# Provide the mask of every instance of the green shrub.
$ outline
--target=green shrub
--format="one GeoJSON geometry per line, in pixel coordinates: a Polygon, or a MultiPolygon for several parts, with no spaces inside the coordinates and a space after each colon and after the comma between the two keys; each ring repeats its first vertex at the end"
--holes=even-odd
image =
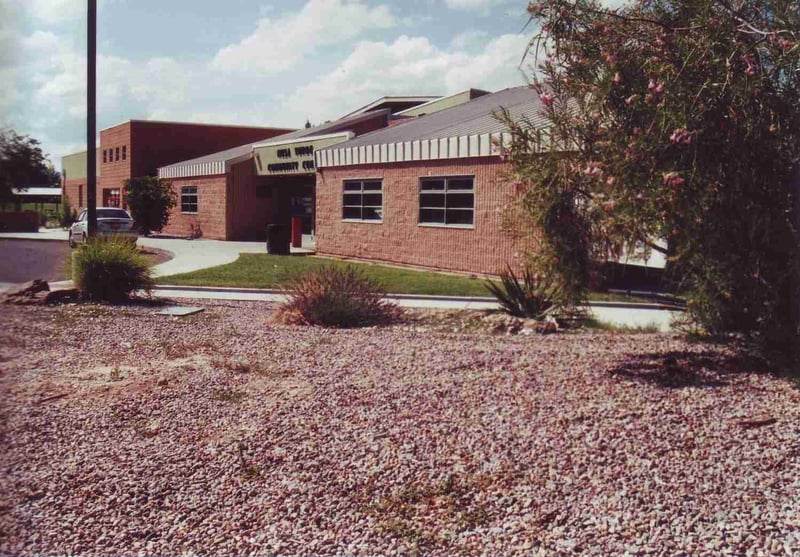
{"type": "Polygon", "coordinates": [[[121,302],[127,299],[138,290],[143,290],[149,293],[154,283],[148,261],[136,251],[135,244],[117,239],[111,238],[95,238],[75,251],[72,262],[72,276],[76,287],[80,291],[83,298],[95,301],[121,302]]]}
{"type": "Polygon", "coordinates": [[[383,300],[385,294],[377,284],[352,267],[341,268],[325,266],[302,273],[288,285],[289,300],[278,308],[276,320],[288,324],[303,324],[342,328],[388,324],[398,319],[402,313],[395,304],[383,300]]]}
{"type": "Polygon", "coordinates": [[[536,278],[529,269],[525,269],[521,282],[509,266],[507,269],[500,273],[501,285],[491,281],[486,282],[486,287],[498,301],[504,311],[512,316],[530,318],[539,318],[549,309],[553,306],[551,287],[547,284],[536,284],[536,278]]]}

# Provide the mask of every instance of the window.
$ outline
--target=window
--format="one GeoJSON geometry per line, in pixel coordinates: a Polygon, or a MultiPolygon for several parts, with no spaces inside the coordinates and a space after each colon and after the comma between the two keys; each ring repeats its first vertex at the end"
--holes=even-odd
{"type": "Polygon", "coordinates": [[[118,146],[116,149],[115,147],[115,161],[119,161],[120,157],[120,150],[118,146]]]}
{"type": "Polygon", "coordinates": [[[344,182],[343,191],[343,205],[342,218],[346,220],[375,221],[382,221],[383,210],[382,203],[382,180],[348,180],[344,182]]]}
{"type": "Polygon", "coordinates": [[[103,207],[120,207],[121,197],[121,193],[120,189],[103,189],[103,207]]]}
{"type": "Polygon", "coordinates": [[[181,213],[197,213],[198,209],[198,195],[197,186],[183,186],[181,189],[181,213]]]}
{"type": "Polygon", "coordinates": [[[424,178],[420,180],[419,215],[419,223],[450,226],[472,226],[474,222],[474,177],[452,177],[450,178],[424,178]]]}
{"type": "Polygon", "coordinates": [[[84,206],[83,199],[83,185],[79,185],[78,188],[78,207],[82,207],[84,206]]]}
{"type": "Polygon", "coordinates": [[[103,163],[106,163],[107,161],[107,152],[104,148],[103,153],[103,163]]]}
{"type": "Polygon", "coordinates": [[[122,146],[122,159],[123,161],[126,160],[127,156],[127,148],[126,146],[122,146]]]}

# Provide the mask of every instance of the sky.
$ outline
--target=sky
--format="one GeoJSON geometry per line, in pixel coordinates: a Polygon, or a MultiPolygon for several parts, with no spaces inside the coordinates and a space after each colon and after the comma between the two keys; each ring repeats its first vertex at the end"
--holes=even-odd
{"type": "MultiPolygon", "coordinates": [[[[522,61],[533,30],[526,28],[525,0],[98,0],[98,130],[132,119],[143,119],[293,127],[335,119],[384,95],[448,95],[473,87],[494,91],[525,84],[531,60],[522,61]]],[[[62,156],[85,148],[86,0],[0,0],[0,124],[38,139],[58,170],[62,156]]]]}

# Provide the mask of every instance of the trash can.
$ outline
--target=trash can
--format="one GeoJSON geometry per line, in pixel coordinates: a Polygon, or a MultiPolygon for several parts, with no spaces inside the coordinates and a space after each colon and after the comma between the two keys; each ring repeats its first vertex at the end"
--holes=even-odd
{"type": "Polygon", "coordinates": [[[267,238],[266,245],[268,254],[283,255],[290,255],[291,230],[289,226],[284,224],[268,224],[266,230],[267,238]]]}

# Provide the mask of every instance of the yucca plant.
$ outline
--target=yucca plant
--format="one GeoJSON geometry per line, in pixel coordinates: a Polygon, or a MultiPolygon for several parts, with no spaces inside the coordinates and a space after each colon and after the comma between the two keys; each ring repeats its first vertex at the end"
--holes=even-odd
{"type": "Polygon", "coordinates": [[[551,288],[547,281],[540,281],[537,285],[537,278],[527,267],[523,272],[521,281],[510,266],[500,273],[501,283],[499,284],[493,281],[486,281],[485,286],[498,301],[504,311],[513,316],[525,318],[539,318],[554,305],[551,296],[551,288]]]}
{"type": "Polygon", "coordinates": [[[113,238],[98,237],[91,240],[74,252],[72,262],[72,279],[84,299],[95,301],[120,302],[126,300],[137,291],[150,292],[154,284],[149,263],[136,249],[135,244],[113,238]]]}
{"type": "Polygon", "coordinates": [[[332,266],[325,266],[302,273],[287,286],[290,299],[279,307],[276,314],[276,321],[288,324],[303,324],[342,328],[388,324],[398,319],[401,314],[400,308],[384,299],[385,293],[377,284],[352,267],[341,268],[332,266]]]}

